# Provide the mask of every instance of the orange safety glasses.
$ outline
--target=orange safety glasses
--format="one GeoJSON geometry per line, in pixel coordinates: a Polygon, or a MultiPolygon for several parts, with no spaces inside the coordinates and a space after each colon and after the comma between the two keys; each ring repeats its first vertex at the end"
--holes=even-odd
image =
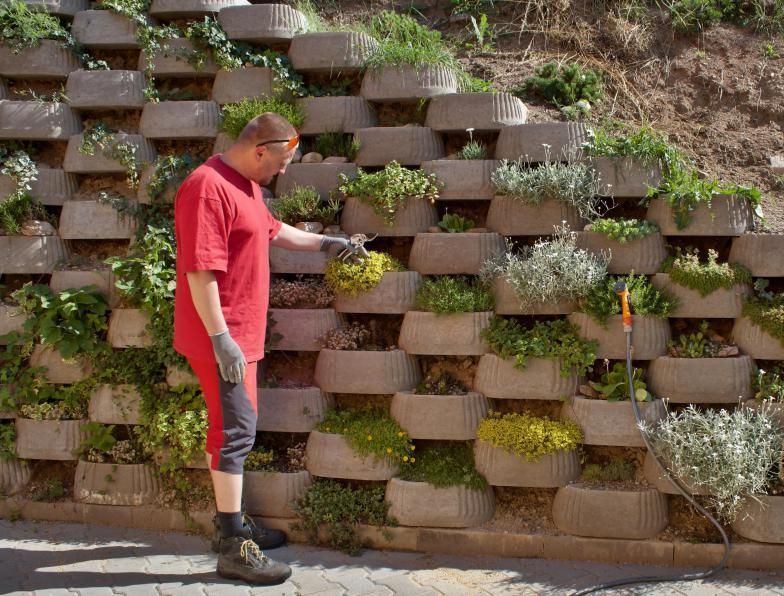
{"type": "Polygon", "coordinates": [[[271,143],[275,143],[282,142],[286,143],[285,148],[286,150],[290,150],[296,147],[299,144],[300,136],[298,132],[295,136],[289,139],[283,139],[271,140],[256,144],[257,147],[265,145],[271,143]]]}

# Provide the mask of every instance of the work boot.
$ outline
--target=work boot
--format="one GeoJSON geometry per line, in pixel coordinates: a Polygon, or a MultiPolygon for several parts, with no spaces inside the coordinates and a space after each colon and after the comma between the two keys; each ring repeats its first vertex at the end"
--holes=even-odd
{"type": "MultiPolygon", "coordinates": [[[[270,550],[286,544],[286,535],[282,530],[264,528],[260,525],[257,525],[249,515],[243,513],[243,528],[245,537],[251,539],[263,550],[270,550]]],[[[211,543],[212,551],[218,553],[220,549],[220,545],[221,537],[217,515],[213,517],[214,531],[211,543]]]]}
{"type": "Polygon", "coordinates": [[[283,563],[274,561],[267,557],[259,548],[254,541],[241,536],[223,538],[220,542],[217,566],[217,573],[222,577],[230,579],[239,579],[252,584],[265,584],[269,585],[282,583],[290,577],[291,573],[290,567],[283,563]]]}

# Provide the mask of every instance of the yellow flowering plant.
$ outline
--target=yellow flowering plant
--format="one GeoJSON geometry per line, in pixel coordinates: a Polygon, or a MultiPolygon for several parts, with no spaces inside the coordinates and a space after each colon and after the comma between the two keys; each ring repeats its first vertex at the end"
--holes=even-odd
{"type": "Polygon", "coordinates": [[[371,291],[379,284],[385,272],[398,272],[405,271],[405,267],[398,261],[386,253],[369,251],[368,256],[358,263],[345,262],[338,258],[331,259],[326,266],[324,280],[328,287],[335,293],[355,297],[360,294],[371,291]]]}
{"type": "Polygon", "coordinates": [[[381,408],[369,406],[361,409],[335,409],[328,411],[324,420],[319,426],[317,430],[327,433],[340,434],[346,437],[349,444],[358,455],[364,456],[372,454],[379,459],[385,459],[391,463],[398,464],[414,463],[416,459],[414,455],[415,447],[405,431],[381,408]]]}
{"type": "Polygon", "coordinates": [[[555,421],[545,417],[537,417],[524,413],[510,413],[502,415],[491,411],[487,418],[483,419],[477,429],[477,438],[518,456],[523,457],[528,461],[537,461],[540,457],[561,450],[573,450],[583,441],[583,432],[573,421],[555,421]]]}

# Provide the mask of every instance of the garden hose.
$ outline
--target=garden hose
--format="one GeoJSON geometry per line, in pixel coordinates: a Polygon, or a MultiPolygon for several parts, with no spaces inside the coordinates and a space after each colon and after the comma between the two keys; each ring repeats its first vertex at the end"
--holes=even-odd
{"type": "MultiPolygon", "coordinates": [[[[576,593],[572,596],[580,596],[620,586],[632,584],[680,581],[689,581],[709,578],[718,573],[725,567],[731,551],[731,545],[728,537],[723,527],[709,512],[696,501],[689,491],[683,484],[662,462],[657,455],[645,433],[640,432],[646,447],[653,457],[659,467],[673,483],[682,496],[714,525],[720,532],[725,548],[724,554],[720,562],[712,568],[704,572],[671,576],[645,576],[625,578],[602,584],[576,593]]],[[[627,286],[622,280],[615,284],[614,289],[621,299],[623,328],[626,336],[626,362],[629,394],[635,418],[639,426],[642,422],[639,406],[635,397],[631,351],[631,338],[632,328],[631,305],[627,286]]]]}

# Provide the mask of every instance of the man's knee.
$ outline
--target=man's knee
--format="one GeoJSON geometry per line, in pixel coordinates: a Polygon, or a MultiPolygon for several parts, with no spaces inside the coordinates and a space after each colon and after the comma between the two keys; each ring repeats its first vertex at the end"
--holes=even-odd
{"type": "Polygon", "coordinates": [[[221,395],[223,439],[216,462],[213,456],[213,467],[219,471],[238,474],[242,473],[244,462],[254,445],[257,427],[257,413],[250,401],[242,385],[225,384],[221,382],[221,395]]]}

